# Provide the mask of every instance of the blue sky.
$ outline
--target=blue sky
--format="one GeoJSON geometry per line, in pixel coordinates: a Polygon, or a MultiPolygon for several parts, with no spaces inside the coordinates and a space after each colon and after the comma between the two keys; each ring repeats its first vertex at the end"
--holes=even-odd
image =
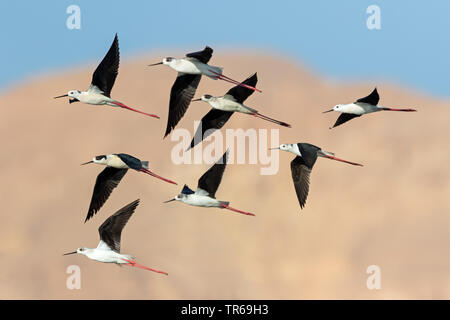
{"type": "Polygon", "coordinates": [[[447,36],[450,25],[450,1],[443,0],[425,1],[390,0],[294,1],[237,1],[233,0],[145,1],[84,0],[80,1],[51,0],[33,1],[16,0],[0,2],[0,30],[2,37],[0,84],[0,92],[28,77],[44,72],[100,61],[111,42],[115,32],[119,34],[121,53],[124,58],[148,51],[174,48],[195,51],[208,45],[216,49],[228,48],[236,50],[240,47],[284,54],[327,76],[340,80],[376,80],[393,82],[437,96],[450,97],[450,83],[448,74],[450,70],[450,41],[447,36]],[[70,30],[65,26],[68,15],[65,11],[69,5],[78,5],[81,10],[81,30],[70,30]],[[381,11],[381,30],[370,30],[365,26],[368,15],[365,11],[369,5],[378,5],[381,11]]]}

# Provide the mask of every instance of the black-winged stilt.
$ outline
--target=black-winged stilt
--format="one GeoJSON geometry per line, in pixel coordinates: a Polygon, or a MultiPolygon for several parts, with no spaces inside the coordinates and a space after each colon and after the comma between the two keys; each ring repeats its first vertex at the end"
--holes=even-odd
{"type": "Polygon", "coordinates": [[[139,268],[167,275],[169,275],[165,272],[149,268],[145,266],[141,265],[134,261],[134,257],[126,254],[120,254],[121,238],[121,234],[122,230],[134,212],[139,203],[139,199],[137,199],[116,212],[104,221],[102,225],[99,227],[100,241],[97,248],[90,248],[82,247],[73,252],[67,253],[63,255],[77,254],[76,253],[84,255],[90,259],[105,263],[114,263],[119,265],[125,265],[139,268]]]}
{"type": "Polygon", "coordinates": [[[324,113],[330,112],[332,111],[341,112],[341,114],[338,118],[334,125],[330,129],[340,125],[356,117],[359,117],[364,114],[381,111],[391,111],[414,112],[418,110],[412,109],[399,109],[383,107],[378,105],[379,99],[379,95],[376,87],[369,96],[362,98],[358,99],[356,102],[348,104],[339,104],[335,106],[331,109],[323,112],[324,113]]]}
{"type": "Polygon", "coordinates": [[[92,160],[82,164],[83,165],[94,163],[108,166],[97,176],[87,216],[85,222],[91,218],[95,214],[96,214],[107,200],[114,189],[116,188],[123,177],[129,169],[133,169],[137,171],[143,172],[167,182],[174,184],[177,184],[170,180],[164,178],[152,172],[148,168],[148,161],[142,161],[130,155],[121,153],[119,154],[112,154],[96,156],[92,160]]]}
{"type": "Polygon", "coordinates": [[[295,144],[283,144],[278,147],[272,148],[270,149],[278,149],[290,152],[297,155],[291,163],[291,172],[297,197],[302,209],[305,205],[309,190],[310,178],[310,173],[316,161],[318,156],[343,162],[353,165],[363,166],[360,164],[348,161],[335,157],[333,153],[325,151],[318,147],[307,143],[299,143],[295,144]]]}
{"type": "Polygon", "coordinates": [[[220,79],[235,84],[240,85],[252,90],[260,91],[260,90],[246,84],[240,83],[232,79],[227,77],[222,74],[222,68],[208,65],[208,63],[214,50],[207,46],[204,50],[187,54],[185,58],[176,58],[170,57],[164,58],[162,62],[151,64],[149,66],[161,65],[162,64],[167,65],[178,72],[176,80],[171,89],[169,107],[168,123],[164,137],[168,135],[184,115],[194,95],[200,81],[202,74],[214,80],[220,79]]]}
{"type": "Polygon", "coordinates": [[[65,94],[54,98],[70,97],[69,103],[71,103],[79,101],[87,104],[98,105],[105,105],[124,108],[136,112],[152,117],[159,118],[157,115],[146,113],[128,106],[118,101],[111,98],[110,94],[116,78],[118,74],[119,62],[120,57],[119,52],[118,38],[116,33],[113,43],[106,55],[98,66],[93,74],[91,85],[87,91],[72,90],[65,94]]]}
{"type": "MultiPolygon", "coordinates": [[[[257,110],[248,107],[242,104],[254,91],[245,87],[239,85],[232,88],[223,96],[214,97],[208,94],[204,95],[200,98],[191,101],[206,101],[213,109],[208,112],[202,119],[193,139],[190,146],[191,148],[208,136],[214,132],[214,130],[219,129],[225,124],[234,112],[238,112],[251,115],[286,127],[292,127],[288,124],[268,117],[260,114],[257,110]],[[207,132],[206,136],[203,135],[207,132]]],[[[257,75],[256,73],[241,83],[254,87],[257,84],[257,75]]]]}
{"type": "Polygon", "coordinates": [[[252,213],[246,212],[230,207],[228,201],[221,201],[216,199],[215,194],[220,184],[226,165],[227,161],[228,149],[221,158],[205,173],[199,178],[196,192],[192,190],[185,184],[180,194],[172,199],[164,202],[165,203],[173,201],[180,201],[189,205],[203,207],[213,207],[226,209],[243,214],[254,216],[252,213]]]}

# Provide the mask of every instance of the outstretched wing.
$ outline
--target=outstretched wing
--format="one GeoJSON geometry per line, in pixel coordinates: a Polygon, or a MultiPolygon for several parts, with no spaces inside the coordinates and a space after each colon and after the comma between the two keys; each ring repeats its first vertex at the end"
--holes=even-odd
{"type": "MultiPolygon", "coordinates": [[[[233,97],[235,101],[242,104],[242,103],[255,91],[239,85],[232,88],[225,94],[233,97]]],[[[255,74],[245,80],[245,81],[241,83],[244,84],[254,87],[256,87],[257,81],[258,81],[256,72],[255,74]]]]}
{"type": "Polygon", "coordinates": [[[122,230],[128,221],[138,205],[140,200],[137,199],[119,210],[108,218],[103,223],[99,228],[100,239],[108,245],[114,252],[120,253],[120,249],[121,235],[122,230]]]}
{"type": "Polygon", "coordinates": [[[293,181],[298,200],[301,208],[305,207],[307,197],[309,192],[310,176],[311,169],[307,167],[302,158],[298,156],[291,162],[291,172],[293,181]]]}
{"type": "Polygon", "coordinates": [[[360,117],[361,115],[352,114],[346,113],[341,113],[341,115],[340,115],[335,123],[332,128],[336,127],[356,117],[360,117]]]}
{"type": "Polygon", "coordinates": [[[120,57],[119,53],[118,38],[116,34],[113,42],[109,50],[103,59],[94,72],[91,85],[95,86],[102,91],[105,96],[110,97],[110,93],[113,86],[116,78],[118,74],[119,63],[120,57]]]}
{"type": "Polygon", "coordinates": [[[186,57],[194,58],[201,62],[205,64],[207,64],[212,56],[213,51],[214,50],[207,46],[206,46],[204,50],[186,54],[186,57]]]}
{"type": "Polygon", "coordinates": [[[197,127],[195,135],[191,142],[190,146],[188,150],[205,139],[210,135],[216,130],[222,128],[229,119],[233,113],[229,111],[224,111],[216,109],[211,109],[201,120],[198,127],[197,127]]]}
{"type": "Polygon", "coordinates": [[[176,80],[171,89],[169,107],[168,121],[166,131],[164,137],[168,135],[177,124],[184,115],[194,95],[200,81],[202,75],[181,74],[179,73],[176,80]]]}
{"type": "Polygon", "coordinates": [[[361,98],[356,101],[356,103],[360,102],[361,103],[367,103],[373,105],[377,105],[379,101],[379,95],[377,91],[377,88],[375,88],[370,95],[367,96],[363,98],[361,98]]]}
{"type": "Polygon", "coordinates": [[[111,167],[106,167],[97,177],[88,211],[85,222],[89,220],[94,214],[96,214],[107,200],[112,192],[118,185],[121,180],[126,173],[128,169],[118,169],[111,167]]]}
{"type": "Polygon", "coordinates": [[[198,188],[206,191],[210,196],[214,198],[217,190],[222,178],[226,165],[228,153],[228,149],[219,160],[206,172],[202,175],[198,181],[198,188]]]}

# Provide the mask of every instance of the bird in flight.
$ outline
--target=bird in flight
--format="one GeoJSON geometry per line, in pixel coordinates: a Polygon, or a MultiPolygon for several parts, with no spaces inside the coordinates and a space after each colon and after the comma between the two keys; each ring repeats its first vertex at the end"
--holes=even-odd
{"type": "MultiPolygon", "coordinates": [[[[241,86],[236,86],[231,89],[223,96],[216,97],[208,94],[202,96],[201,98],[192,100],[193,101],[206,101],[213,109],[203,117],[198,128],[194,139],[201,134],[202,136],[208,130],[209,130],[208,134],[204,138],[215,131],[214,130],[222,127],[235,111],[236,112],[247,114],[287,127],[292,127],[288,124],[268,117],[261,114],[256,110],[246,106],[242,103],[254,92],[251,90],[241,86]]],[[[242,84],[256,85],[257,79],[256,73],[245,80],[242,84]]],[[[193,140],[191,143],[191,148],[195,145],[193,140]]]]}
{"type": "Polygon", "coordinates": [[[142,161],[130,155],[122,153],[117,154],[110,154],[97,156],[93,158],[93,160],[83,163],[82,165],[93,163],[102,165],[106,165],[106,167],[97,177],[92,196],[85,222],[89,220],[93,215],[97,213],[107,200],[112,192],[117,186],[129,169],[132,169],[141,172],[143,172],[155,177],[172,184],[176,184],[176,183],[160,176],[154,173],[148,169],[149,161],[142,161]]]}
{"type": "Polygon", "coordinates": [[[347,163],[352,165],[361,166],[363,165],[335,157],[334,153],[325,151],[318,147],[308,143],[299,143],[295,144],[282,144],[278,147],[272,148],[270,149],[278,149],[292,153],[296,156],[291,163],[291,172],[294,185],[297,196],[301,209],[305,206],[307,197],[309,192],[310,178],[310,174],[317,159],[317,157],[322,157],[347,163]]]}
{"type": "Polygon", "coordinates": [[[370,95],[359,99],[355,102],[348,104],[339,104],[335,106],[331,109],[323,112],[324,113],[335,111],[341,113],[334,125],[330,129],[338,126],[356,117],[359,117],[365,114],[381,111],[391,111],[414,112],[418,110],[412,109],[400,109],[383,107],[378,105],[379,99],[379,95],[376,87],[370,95]]]}
{"type": "Polygon", "coordinates": [[[229,201],[221,201],[216,199],[215,195],[220,183],[226,166],[228,150],[209,170],[200,177],[196,191],[192,190],[185,184],[180,194],[169,200],[164,202],[165,203],[173,201],[180,201],[189,205],[203,207],[213,207],[227,209],[242,214],[254,216],[254,214],[236,209],[229,206],[229,201]]]}
{"type": "Polygon", "coordinates": [[[97,248],[92,248],[80,247],[75,251],[63,254],[65,255],[69,255],[78,253],[84,255],[90,259],[93,260],[105,263],[114,263],[120,265],[118,266],[125,265],[135,267],[167,275],[168,273],[150,268],[139,264],[135,260],[135,258],[130,255],[120,253],[121,239],[121,232],[134,212],[139,203],[139,198],[119,210],[104,221],[102,225],[99,228],[100,241],[97,248]]]}
{"type": "Polygon", "coordinates": [[[208,64],[214,50],[207,46],[204,50],[186,54],[185,58],[178,58],[168,57],[163,59],[162,62],[151,64],[149,66],[161,65],[162,64],[166,65],[178,72],[176,80],[171,88],[169,106],[168,122],[164,137],[166,137],[175,127],[184,115],[195,93],[200,81],[202,74],[214,80],[220,79],[247,88],[251,90],[260,91],[254,87],[237,81],[223,75],[222,68],[208,65],[208,64]]]}
{"type": "Polygon", "coordinates": [[[130,107],[118,101],[111,98],[110,94],[115,81],[118,74],[119,62],[120,57],[119,52],[118,38],[116,34],[112,44],[106,55],[98,66],[93,74],[91,85],[87,91],[71,90],[66,94],[54,97],[55,99],[58,98],[69,97],[69,103],[78,102],[95,105],[106,105],[114,107],[120,107],[126,109],[152,117],[159,118],[159,116],[141,111],[130,107]]]}

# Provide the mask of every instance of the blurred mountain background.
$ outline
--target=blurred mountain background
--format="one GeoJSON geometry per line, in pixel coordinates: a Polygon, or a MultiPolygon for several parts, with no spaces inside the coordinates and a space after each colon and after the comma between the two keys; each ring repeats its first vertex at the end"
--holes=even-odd
{"type": "MultiPolygon", "coordinates": [[[[86,90],[97,62],[76,69],[40,74],[8,88],[0,96],[0,135],[3,154],[0,166],[3,223],[0,235],[0,299],[446,299],[450,298],[449,214],[450,174],[445,165],[450,157],[448,145],[450,102],[386,81],[337,81],[312,70],[287,57],[253,51],[234,53],[224,50],[213,55],[211,65],[224,66],[224,74],[241,81],[257,70],[262,93],[254,93],[245,103],[264,114],[291,123],[292,129],[285,128],[245,115],[235,114],[223,129],[231,128],[279,130],[280,143],[310,142],[347,160],[363,163],[364,168],[319,158],[312,172],[310,192],[305,209],[300,210],[291,178],[290,165],[293,154],[279,153],[279,172],[275,175],[260,175],[261,164],[229,164],[216,196],[237,208],[255,213],[254,218],[224,210],[196,208],[177,203],[161,204],[180,192],[184,182],[194,188],[200,175],[211,165],[174,165],[171,160],[171,151],[177,142],[162,138],[167,121],[169,93],[176,74],[167,67],[145,67],[163,56],[151,53],[122,60],[112,97],[129,105],[162,116],[159,120],[118,108],[86,105],[52,98],[73,89],[86,90]],[[169,272],[168,277],[142,270],[94,262],[80,255],[61,256],[82,246],[97,247],[98,227],[112,213],[138,197],[142,202],[122,233],[122,252],[134,255],[139,263],[169,272]],[[175,186],[140,173],[129,172],[98,214],[83,224],[96,176],[104,168],[94,165],[80,167],[82,163],[101,153],[128,153],[150,162],[150,170],[179,183],[175,186]],[[417,113],[383,112],[366,115],[329,131],[339,114],[322,112],[339,103],[349,103],[370,93],[377,86],[383,106],[417,108],[417,113]],[[67,269],[71,264],[81,267],[81,290],[66,289],[67,269]],[[381,268],[381,290],[368,290],[366,268],[375,264],[381,268]]],[[[200,119],[210,108],[206,103],[192,103],[178,127],[194,132],[193,122],[200,119]]],[[[226,83],[203,78],[195,97],[207,93],[221,96],[231,87],[226,83]]]]}

